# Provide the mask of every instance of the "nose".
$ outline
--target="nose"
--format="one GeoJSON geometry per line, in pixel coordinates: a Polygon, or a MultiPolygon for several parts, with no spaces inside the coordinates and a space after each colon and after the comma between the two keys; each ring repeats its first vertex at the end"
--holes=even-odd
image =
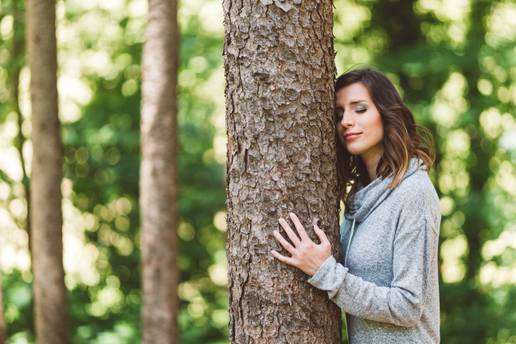
{"type": "Polygon", "coordinates": [[[344,127],[352,127],[354,123],[351,117],[352,116],[346,116],[345,113],[344,113],[340,122],[340,124],[344,127]]]}

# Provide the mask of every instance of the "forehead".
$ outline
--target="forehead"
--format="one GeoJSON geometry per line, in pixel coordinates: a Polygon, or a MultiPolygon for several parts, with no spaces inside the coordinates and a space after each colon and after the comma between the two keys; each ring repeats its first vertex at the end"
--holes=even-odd
{"type": "Polygon", "coordinates": [[[336,103],[340,105],[344,105],[357,100],[365,100],[370,102],[371,100],[369,93],[366,87],[360,82],[356,82],[341,89],[336,92],[336,103]]]}

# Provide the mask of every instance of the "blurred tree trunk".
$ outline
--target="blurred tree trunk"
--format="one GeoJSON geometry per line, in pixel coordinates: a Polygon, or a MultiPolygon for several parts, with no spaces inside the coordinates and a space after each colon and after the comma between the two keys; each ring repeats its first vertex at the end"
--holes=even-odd
{"type": "Polygon", "coordinates": [[[13,111],[16,113],[18,129],[18,133],[14,140],[13,145],[17,150],[20,160],[20,166],[22,170],[22,182],[27,203],[27,216],[24,223],[20,223],[19,226],[27,231],[29,252],[31,245],[31,223],[30,218],[31,214],[30,201],[30,182],[25,161],[23,154],[23,148],[28,139],[24,134],[22,129],[24,120],[22,112],[19,105],[19,83],[21,70],[25,64],[25,35],[24,6],[24,2],[15,2],[11,4],[13,16],[13,34],[12,43],[10,51],[10,66],[8,66],[10,91],[10,100],[13,111]]]}
{"type": "MultiPolygon", "coordinates": [[[[29,200],[30,191],[29,189],[30,185],[25,162],[23,155],[23,148],[27,139],[22,131],[23,117],[19,104],[19,82],[21,70],[25,63],[25,39],[24,2],[9,3],[5,7],[5,13],[12,13],[13,22],[12,25],[12,36],[10,44],[9,58],[5,65],[8,73],[9,97],[9,104],[12,110],[16,114],[18,127],[18,132],[13,141],[13,145],[16,149],[20,158],[20,164],[22,171],[22,182],[25,194],[25,198],[27,206],[27,216],[19,221],[15,215],[11,214],[13,221],[21,228],[27,231],[29,253],[31,250],[30,209],[29,200]]],[[[3,299],[3,290],[1,282],[2,278],[0,269],[0,343],[4,343],[7,339],[7,330],[4,316],[3,299]]],[[[14,188],[17,183],[13,180],[8,179],[9,187],[14,188]]],[[[34,329],[32,325],[29,332],[34,333],[34,329]]],[[[32,298],[30,303],[33,304],[32,298]]],[[[0,248],[1,253],[2,247],[0,248]]]]}
{"type": "MultiPolygon", "coordinates": [[[[461,207],[465,215],[465,220],[463,226],[468,246],[465,259],[466,267],[465,281],[471,285],[476,285],[482,264],[482,248],[489,237],[488,232],[490,224],[485,214],[489,211],[489,194],[486,190],[487,183],[492,172],[490,162],[491,158],[496,154],[498,142],[491,140],[485,135],[480,122],[480,114],[490,105],[479,91],[477,86],[482,77],[482,63],[477,59],[467,64],[463,64],[462,73],[467,76],[467,86],[466,98],[472,111],[466,116],[461,116],[461,125],[470,137],[471,153],[467,165],[467,171],[470,178],[470,186],[468,203],[461,207]]],[[[487,2],[475,2],[471,7],[470,16],[472,21],[480,24],[470,26],[467,36],[465,50],[468,56],[478,56],[482,53],[478,39],[484,39],[487,32],[485,20],[494,4],[487,2]]]]}
{"type": "Polygon", "coordinates": [[[150,0],[149,2],[142,63],[143,69],[141,124],[142,156],[140,179],[140,201],[142,228],[141,244],[142,260],[143,305],[142,309],[143,343],[178,343],[180,338],[178,324],[178,299],[177,295],[178,275],[177,259],[178,255],[178,247],[176,234],[178,224],[176,143],[177,114],[176,91],[179,54],[179,38],[177,20],[177,0],[150,0]]]}
{"type": "Polygon", "coordinates": [[[340,259],[339,226],[339,203],[337,189],[335,124],[333,118],[335,69],[332,28],[333,24],[332,1],[243,1],[223,0],[225,30],[226,126],[228,134],[226,177],[228,235],[226,245],[229,273],[229,339],[231,343],[340,343],[342,326],[340,309],[328,299],[327,294],[310,286],[306,281],[309,277],[301,271],[278,261],[270,255],[270,250],[275,249],[288,256],[271,234],[273,230],[280,229],[278,217],[288,218],[288,212],[293,211],[298,215],[312,240],[319,242],[313,230],[312,220],[318,217],[332,244],[334,256],[340,259]]]}
{"type": "Polygon", "coordinates": [[[36,333],[37,342],[41,344],[50,344],[69,343],[69,322],[67,310],[66,288],[64,282],[61,197],[62,163],[62,146],[58,113],[57,72],[55,8],[54,0],[28,0],[27,5],[27,39],[28,59],[31,76],[30,89],[32,109],[32,135],[33,157],[32,164],[30,205],[32,209],[32,252],[33,282],[35,305],[36,333]]]}

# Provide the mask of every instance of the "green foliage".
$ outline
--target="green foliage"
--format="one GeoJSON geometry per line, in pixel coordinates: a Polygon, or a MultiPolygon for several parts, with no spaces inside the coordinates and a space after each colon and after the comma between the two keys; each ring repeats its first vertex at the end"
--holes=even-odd
{"type": "MultiPolygon", "coordinates": [[[[514,147],[514,123],[515,35],[501,25],[516,11],[512,3],[500,1],[466,3],[463,9],[455,2],[402,1],[397,2],[335,0],[335,32],[336,63],[341,72],[355,64],[371,64],[392,77],[419,123],[431,129],[436,138],[437,160],[431,175],[442,199],[443,217],[441,232],[441,335],[445,343],[516,343],[512,330],[516,325],[516,289],[510,280],[498,278],[514,269],[514,236],[506,235],[514,230],[509,221],[516,212],[513,204],[516,154],[514,147]]],[[[61,79],[70,79],[61,87],[65,177],[71,187],[67,197],[82,219],[74,229],[94,254],[94,275],[90,278],[67,276],[74,343],[136,343],[141,336],[140,319],[141,300],[138,187],[140,156],[140,68],[144,22],[143,1],[98,2],[96,9],[77,0],[58,3],[58,24],[62,34],[59,42],[61,79]]],[[[179,90],[179,204],[181,225],[178,232],[180,249],[180,326],[182,343],[226,343],[228,316],[227,286],[221,277],[225,272],[223,215],[225,207],[224,152],[219,146],[223,136],[223,40],[221,6],[216,0],[181,2],[180,15],[181,29],[179,90]]],[[[3,280],[5,313],[11,343],[34,342],[30,271],[15,268],[6,272],[3,280]]],[[[15,108],[9,95],[9,79],[17,67],[25,65],[24,53],[12,58],[13,29],[8,27],[16,4],[23,13],[23,1],[1,0],[0,25],[0,120],[1,126],[16,123],[15,108]]],[[[9,196],[0,200],[9,210],[12,199],[25,197],[20,190],[21,177],[6,173],[0,164],[0,184],[9,186],[9,196]]],[[[10,212],[16,224],[23,229],[23,219],[10,212]]],[[[28,85],[21,83],[20,92],[26,99],[28,85]]],[[[17,35],[24,35],[23,23],[19,21],[17,35]]]]}
{"type": "MultiPolygon", "coordinates": [[[[488,248],[503,245],[502,233],[515,230],[509,224],[516,213],[514,206],[504,207],[503,202],[509,202],[514,193],[499,175],[505,167],[510,171],[506,176],[513,175],[515,144],[504,144],[512,133],[503,129],[513,127],[515,122],[513,110],[516,99],[505,92],[514,87],[516,74],[511,66],[516,56],[514,46],[516,35],[501,27],[510,24],[504,11],[515,11],[515,6],[503,1],[442,2],[407,1],[401,2],[359,1],[357,11],[365,13],[364,20],[353,36],[336,39],[336,48],[360,51],[363,46],[368,47],[367,61],[336,58],[344,70],[355,63],[366,62],[387,73],[394,79],[418,122],[431,129],[437,142],[437,166],[431,175],[445,204],[441,232],[441,269],[443,280],[441,284],[441,326],[443,343],[503,343],[516,341],[510,330],[516,326],[514,309],[509,308],[512,302],[509,297],[516,289],[508,276],[514,265],[514,254],[510,254],[511,259],[499,260],[503,255],[487,255],[488,248]],[[487,277],[487,270],[499,276],[506,274],[507,278],[498,283],[487,277]]],[[[514,239],[510,239],[505,252],[515,249],[514,239]]],[[[340,14],[337,7],[337,27],[348,23],[339,24],[340,14]]],[[[346,1],[340,1],[340,5],[349,5],[346,1]]]]}

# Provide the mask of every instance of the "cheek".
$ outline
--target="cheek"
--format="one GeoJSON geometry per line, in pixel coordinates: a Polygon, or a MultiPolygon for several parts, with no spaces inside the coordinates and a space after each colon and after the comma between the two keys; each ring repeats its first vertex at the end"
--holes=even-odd
{"type": "Polygon", "coordinates": [[[369,131],[371,135],[371,138],[375,140],[376,141],[380,141],[383,137],[383,126],[381,117],[379,113],[377,113],[373,116],[368,124],[370,130],[369,131]]]}

